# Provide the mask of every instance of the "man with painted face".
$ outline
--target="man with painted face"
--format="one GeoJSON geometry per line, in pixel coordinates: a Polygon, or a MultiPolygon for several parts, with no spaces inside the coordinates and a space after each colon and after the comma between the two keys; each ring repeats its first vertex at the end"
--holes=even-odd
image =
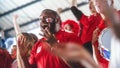
{"type": "Polygon", "coordinates": [[[54,11],[50,9],[47,9],[43,10],[40,16],[40,26],[41,30],[43,33],[44,34],[40,34],[44,37],[38,41],[33,47],[31,53],[30,58],[29,60],[30,64],[37,64],[37,67],[40,68],[69,68],[69,65],[63,61],[64,60],[58,57],[59,56],[54,55],[54,53],[52,49],[53,45],[54,47],[56,43],[57,44],[72,42],[77,42],[75,43],[79,42],[78,39],[78,37],[72,38],[74,37],[65,37],[67,36],[65,32],[60,30],[61,24],[61,20],[59,16],[56,12],[57,11],[54,11]]]}
{"type": "MultiPolygon", "coordinates": [[[[52,37],[54,36],[51,34],[54,34],[59,31],[60,27],[60,25],[61,21],[59,16],[58,16],[56,12],[48,9],[44,10],[43,10],[42,14],[40,16],[40,26],[42,33],[43,31],[43,36],[44,36],[49,39],[49,37],[53,36],[52,37]]],[[[48,42],[52,39],[54,39],[55,42],[55,39],[54,38],[50,38],[50,40],[48,40],[48,42]]]]}

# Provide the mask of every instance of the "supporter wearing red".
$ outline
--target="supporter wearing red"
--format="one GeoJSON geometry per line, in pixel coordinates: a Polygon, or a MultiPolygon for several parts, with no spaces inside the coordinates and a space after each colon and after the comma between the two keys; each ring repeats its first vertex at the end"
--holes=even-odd
{"type": "MultiPolygon", "coordinates": [[[[94,30],[93,35],[93,36],[92,40],[93,48],[95,52],[94,51],[96,59],[101,68],[108,68],[109,61],[103,57],[103,55],[101,53],[100,49],[100,45],[99,44],[101,43],[98,42],[98,38],[100,34],[103,30],[104,29],[108,26],[105,25],[105,21],[103,20],[101,20],[101,21],[97,28],[94,30]]],[[[109,42],[108,41],[108,43],[109,43],[109,42]]]]}
{"type": "Polygon", "coordinates": [[[78,36],[79,36],[80,32],[80,28],[78,23],[72,20],[69,19],[64,22],[62,22],[62,30],[69,33],[73,33],[78,36]]]}
{"type": "Polygon", "coordinates": [[[0,68],[11,68],[12,60],[11,56],[10,55],[7,51],[8,50],[6,50],[2,48],[0,48],[0,68]]]}
{"type": "MultiPolygon", "coordinates": [[[[44,38],[43,38],[36,43],[33,47],[31,53],[29,62],[31,63],[29,64],[37,64],[37,67],[40,68],[69,68],[69,66],[65,63],[67,62],[64,62],[62,58],[60,58],[57,56],[53,54],[52,49],[53,44],[57,42],[59,43],[64,42],[64,43],[69,42],[71,42],[70,38],[68,36],[66,40],[66,37],[67,35],[66,34],[64,31],[59,31],[61,26],[61,24],[60,26],[61,22],[60,18],[56,12],[52,10],[48,9],[44,9],[46,10],[43,10],[40,16],[40,21],[41,19],[40,23],[40,27],[43,33],[44,38]],[[64,36],[65,34],[66,36],[64,36]]],[[[74,41],[78,41],[76,40],[78,39],[74,40],[74,41]]]]}
{"type": "Polygon", "coordinates": [[[79,22],[81,26],[79,27],[81,27],[80,36],[81,41],[84,47],[92,54],[93,53],[92,48],[92,42],[91,44],[92,39],[92,35],[94,30],[95,30],[96,26],[98,26],[98,24],[99,24],[101,19],[102,19],[100,15],[100,14],[97,13],[92,1],[90,0],[89,1],[89,7],[92,14],[89,16],[87,16],[78,9],[77,8],[75,5],[75,1],[77,0],[72,0],[72,5],[71,10],[72,12],[75,16],[79,22]]]}

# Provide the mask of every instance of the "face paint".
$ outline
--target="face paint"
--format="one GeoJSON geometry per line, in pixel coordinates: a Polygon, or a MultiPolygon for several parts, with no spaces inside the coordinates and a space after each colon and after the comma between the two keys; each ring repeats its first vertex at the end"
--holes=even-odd
{"type": "Polygon", "coordinates": [[[55,28],[56,26],[55,30],[57,33],[60,29],[60,24],[58,23],[56,23],[56,24],[55,28]]]}
{"type": "Polygon", "coordinates": [[[41,29],[44,30],[46,28],[53,34],[57,32],[58,30],[59,32],[60,26],[61,25],[57,24],[58,22],[56,20],[57,17],[54,15],[47,13],[43,13],[42,15],[41,13],[40,20],[41,22],[40,23],[41,29]]]}
{"type": "Polygon", "coordinates": [[[51,18],[46,18],[46,22],[49,23],[53,22],[53,19],[51,18]]]}
{"type": "Polygon", "coordinates": [[[40,23],[41,29],[49,28],[51,23],[53,23],[54,19],[49,17],[40,17],[40,23]]]}
{"type": "Polygon", "coordinates": [[[43,21],[47,23],[53,22],[53,18],[49,17],[45,17],[41,16],[40,19],[41,23],[43,21]]]}
{"type": "Polygon", "coordinates": [[[59,31],[60,29],[60,24],[56,22],[55,23],[55,19],[51,24],[50,22],[50,32],[55,33],[59,31]]]}
{"type": "Polygon", "coordinates": [[[50,23],[50,28],[49,28],[51,33],[54,34],[55,32],[55,21],[54,21],[50,23]]]}

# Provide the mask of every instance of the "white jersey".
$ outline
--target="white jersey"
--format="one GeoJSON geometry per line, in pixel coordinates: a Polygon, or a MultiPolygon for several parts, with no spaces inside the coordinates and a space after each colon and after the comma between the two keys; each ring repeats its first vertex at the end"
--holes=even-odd
{"type": "Polygon", "coordinates": [[[109,68],[120,68],[120,39],[118,39],[115,37],[113,37],[111,41],[111,55],[109,68]]]}

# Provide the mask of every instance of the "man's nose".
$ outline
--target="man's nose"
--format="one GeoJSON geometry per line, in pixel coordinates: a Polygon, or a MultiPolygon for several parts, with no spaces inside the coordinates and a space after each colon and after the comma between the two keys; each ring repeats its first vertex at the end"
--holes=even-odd
{"type": "Polygon", "coordinates": [[[41,27],[44,29],[49,26],[46,22],[46,24],[44,23],[45,24],[41,24],[41,27]]]}

